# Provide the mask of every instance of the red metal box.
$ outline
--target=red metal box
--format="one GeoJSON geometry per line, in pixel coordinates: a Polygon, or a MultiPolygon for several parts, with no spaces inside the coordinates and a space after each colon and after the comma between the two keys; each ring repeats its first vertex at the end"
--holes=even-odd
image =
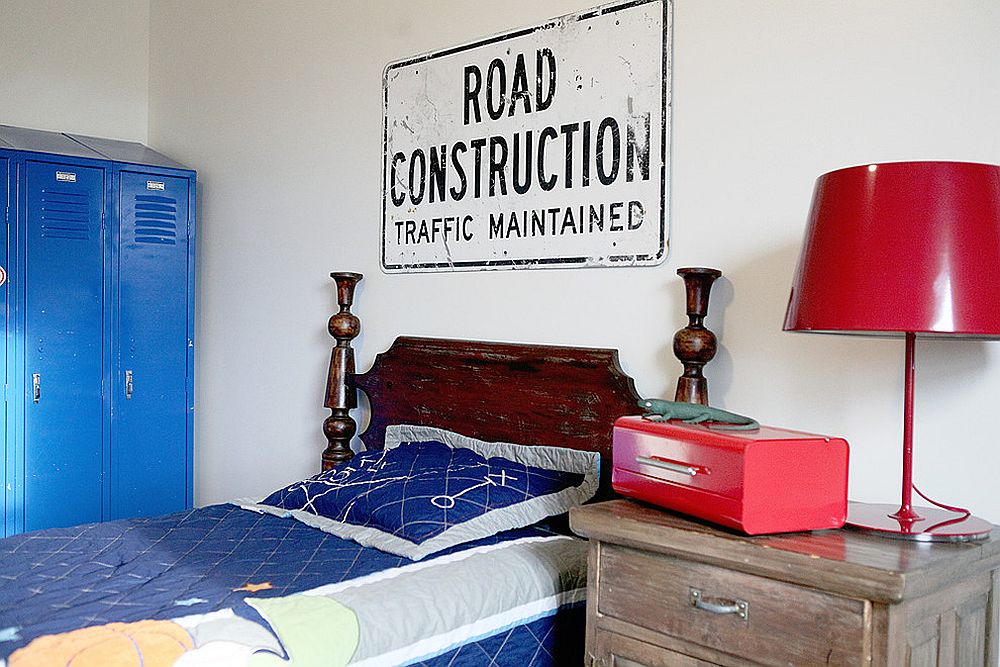
{"type": "Polygon", "coordinates": [[[656,422],[637,417],[618,418],[614,427],[612,486],[621,494],[707,520],[751,535],[824,529],[841,527],[846,520],[849,447],[846,440],[767,426],[752,430],[728,430],[678,422],[656,422]]]}

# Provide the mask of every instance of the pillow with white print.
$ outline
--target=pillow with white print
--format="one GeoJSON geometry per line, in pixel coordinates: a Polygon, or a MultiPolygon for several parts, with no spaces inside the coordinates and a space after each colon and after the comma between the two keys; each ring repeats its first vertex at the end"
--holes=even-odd
{"type": "Polygon", "coordinates": [[[485,442],[441,429],[417,426],[389,426],[384,450],[362,452],[346,463],[272,493],[258,503],[236,503],[247,508],[295,518],[332,534],[415,560],[447,548],[539,522],[589,500],[598,488],[599,454],[554,447],[485,442]]]}

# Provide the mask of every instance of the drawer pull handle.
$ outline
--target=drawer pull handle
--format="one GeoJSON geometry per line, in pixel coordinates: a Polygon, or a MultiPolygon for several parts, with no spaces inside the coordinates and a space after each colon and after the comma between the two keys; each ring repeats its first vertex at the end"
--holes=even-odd
{"type": "Polygon", "coordinates": [[[690,604],[698,609],[716,614],[733,614],[745,621],[748,620],[749,608],[749,603],[742,600],[738,600],[709,597],[705,597],[700,590],[691,588],[690,591],[690,604]]]}
{"type": "Polygon", "coordinates": [[[708,474],[710,469],[701,466],[654,457],[638,456],[635,460],[641,464],[647,465],[685,474],[693,477],[699,474],[708,474]]]}

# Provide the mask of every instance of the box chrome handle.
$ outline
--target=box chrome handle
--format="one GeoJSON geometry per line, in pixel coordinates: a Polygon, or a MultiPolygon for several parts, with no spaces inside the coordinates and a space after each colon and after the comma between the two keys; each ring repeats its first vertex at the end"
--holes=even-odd
{"type": "Polygon", "coordinates": [[[745,621],[748,620],[749,610],[749,603],[743,600],[735,599],[728,599],[709,597],[705,597],[701,591],[692,587],[689,591],[689,600],[690,604],[698,609],[712,613],[724,615],[733,614],[745,621]]]}
{"type": "Polygon", "coordinates": [[[41,393],[40,382],[40,375],[41,374],[37,373],[32,374],[33,396],[33,402],[37,404],[40,400],[41,393]]]}
{"type": "Polygon", "coordinates": [[[133,370],[125,370],[125,388],[126,400],[130,400],[132,398],[133,390],[133,370]]]}
{"type": "Polygon", "coordinates": [[[682,462],[674,461],[657,457],[637,456],[636,461],[641,464],[647,465],[685,474],[693,477],[699,474],[709,474],[709,469],[705,467],[682,462]]]}

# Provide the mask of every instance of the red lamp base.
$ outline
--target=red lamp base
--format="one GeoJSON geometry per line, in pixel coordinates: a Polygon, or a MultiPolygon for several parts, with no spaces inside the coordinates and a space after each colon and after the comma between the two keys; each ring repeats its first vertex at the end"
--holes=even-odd
{"type": "Polygon", "coordinates": [[[857,529],[877,532],[886,537],[919,541],[967,541],[988,538],[994,526],[981,518],[934,508],[916,507],[912,510],[920,517],[915,519],[898,518],[896,514],[899,510],[899,505],[850,502],[848,506],[847,526],[857,529]]]}

